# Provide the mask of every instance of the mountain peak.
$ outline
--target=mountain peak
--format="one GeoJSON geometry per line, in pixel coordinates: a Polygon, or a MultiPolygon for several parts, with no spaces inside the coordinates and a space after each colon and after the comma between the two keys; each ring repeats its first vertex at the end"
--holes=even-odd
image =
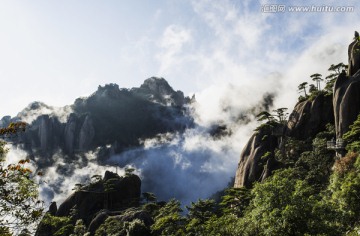
{"type": "Polygon", "coordinates": [[[106,84],[103,86],[98,85],[98,90],[94,93],[98,96],[105,97],[117,97],[119,95],[120,91],[119,85],[118,85],[114,83],[109,83],[111,84],[106,84]]]}
{"type": "Polygon", "coordinates": [[[151,77],[151,78],[146,79],[142,85],[138,88],[133,88],[132,91],[141,96],[153,102],[159,103],[168,106],[182,106],[185,102],[185,98],[183,92],[179,91],[175,91],[164,78],[155,77],[151,77]]]}
{"type": "Polygon", "coordinates": [[[142,85],[141,84],[140,88],[145,89],[147,89],[155,93],[157,93],[165,95],[165,94],[167,95],[171,94],[175,92],[173,89],[164,78],[155,77],[151,77],[151,78],[146,79],[142,85]]]}

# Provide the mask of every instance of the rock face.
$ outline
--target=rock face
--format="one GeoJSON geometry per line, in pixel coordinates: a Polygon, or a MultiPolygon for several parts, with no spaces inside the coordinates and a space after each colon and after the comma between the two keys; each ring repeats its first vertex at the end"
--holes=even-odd
{"type": "Polygon", "coordinates": [[[83,219],[87,226],[96,213],[97,213],[102,209],[106,209],[112,211],[125,209],[130,207],[134,207],[139,205],[141,190],[141,181],[139,177],[135,175],[128,175],[124,177],[119,177],[117,174],[106,172],[104,177],[101,182],[90,185],[90,188],[80,190],[75,192],[64,201],[59,207],[56,213],[56,216],[69,216],[72,210],[76,209],[78,215],[78,219],[83,219]],[[106,189],[108,185],[111,185],[110,189],[106,189]]]}
{"type": "Polygon", "coordinates": [[[355,37],[353,42],[349,45],[348,50],[348,74],[349,76],[353,76],[360,68],[360,51],[359,53],[360,47],[360,41],[359,34],[356,30],[355,33],[355,37]]]}
{"type": "Polygon", "coordinates": [[[68,153],[73,153],[74,149],[76,134],[75,134],[77,122],[77,119],[75,114],[71,114],[65,126],[64,136],[65,146],[65,152],[68,153]]]}
{"type": "Polygon", "coordinates": [[[337,138],[342,138],[344,134],[349,130],[349,126],[355,121],[360,111],[359,104],[360,100],[360,42],[359,33],[355,31],[355,37],[353,42],[349,45],[348,50],[349,65],[348,72],[348,76],[343,72],[339,75],[334,85],[333,100],[336,134],[337,138]]]}
{"type": "MultiPolygon", "coordinates": [[[[139,219],[149,226],[153,223],[152,219],[147,212],[134,208],[139,206],[141,191],[141,181],[139,177],[133,174],[127,174],[123,177],[121,177],[115,173],[106,171],[104,177],[96,182],[94,182],[87,186],[82,187],[71,195],[57,208],[55,201],[51,204],[47,213],[54,216],[63,217],[70,217],[73,223],[80,219],[83,221],[89,232],[93,235],[97,228],[109,217],[116,217],[116,219],[123,221],[131,221],[135,219],[139,219]]],[[[37,236],[50,236],[54,230],[51,225],[43,219],[40,223],[35,234],[37,236]]]]}
{"type": "Polygon", "coordinates": [[[261,130],[252,136],[244,148],[240,156],[240,159],[236,173],[234,187],[237,188],[245,186],[246,187],[251,187],[252,183],[256,181],[260,181],[262,174],[265,170],[265,165],[266,161],[263,157],[265,153],[269,152],[273,152],[278,145],[278,138],[273,135],[268,135],[266,131],[261,130]]]}
{"type": "Polygon", "coordinates": [[[240,156],[240,159],[236,173],[234,187],[250,187],[256,181],[262,181],[266,178],[271,175],[272,172],[282,166],[273,157],[275,149],[281,145],[282,136],[291,137],[300,140],[306,140],[307,138],[315,136],[319,132],[325,130],[326,124],[335,122],[334,121],[332,102],[332,97],[324,94],[320,94],[312,101],[307,100],[296,104],[292,113],[290,114],[289,119],[283,132],[278,132],[275,127],[271,132],[267,131],[266,132],[262,131],[255,133],[250,139],[244,148],[240,156]],[[271,153],[270,158],[264,160],[264,154],[268,152],[271,153]]]}
{"type": "Polygon", "coordinates": [[[293,111],[290,115],[288,120],[287,125],[286,135],[300,140],[303,140],[307,138],[312,137],[321,131],[325,129],[326,124],[334,122],[333,108],[332,101],[332,96],[320,94],[312,101],[307,100],[296,104],[293,111]]]}
{"type": "Polygon", "coordinates": [[[26,131],[19,135],[18,142],[24,144],[24,149],[30,153],[30,154],[48,158],[52,156],[56,151],[60,149],[66,154],[70,155],[77,151],[86,151],[92,148],[94,137],[94,128],[89,116],[78,115],[72,112],[66,122],[62,124],[56,116],[44,115],[38,117],[28,126],[26,131]]]}
{"type": "Polygon", "coordinates": [[[95,135],[95,131],[93,122],[91,116],[87,115],[81,127],[79,137],[79,148],[80,150],[84,150],[88,149],[91,145],[93,140],[94,140],[95,135]]]}
{"type": "Polygon", "coordinates": [[[335,119],[335,123],[336,133],[337,138],[342,138],[343,134],[349,130],[349,126],[355,121],[357,117],[360,112],[360,71],[354,75],[348,78],[344,73],[340,74],[334,86],[333,101],[335,119]]]}
{"type": "Polygon", "coordinates": [[[174,91],[173,89],[164,78],[163,78],[152,77],[146,80],[145,80],[143,84],[138,88],[133,88],[132,91],[137,94],[146,98],[154,102],[169,106],[182,106],[189,98],[185,99],[183,92],[179,91],[174,91]]]}

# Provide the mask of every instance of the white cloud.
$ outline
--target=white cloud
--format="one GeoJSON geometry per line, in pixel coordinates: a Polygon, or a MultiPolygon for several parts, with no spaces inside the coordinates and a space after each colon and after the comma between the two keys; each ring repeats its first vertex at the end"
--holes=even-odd
{"type": "Polygon", "coordinates": [[[191,34],[190,30],[186,29],[181,26],[177,25],[171,25],[166,28],[164,32],[159,46],[164,50],[156,56],[161,62],[159,70],[159,74],[165,73],[173,67],[179,66],[178,60],[183,60],[178,58],[177,58],[182,51],[184,44],[185,44],[191,41],[191,34]]]}

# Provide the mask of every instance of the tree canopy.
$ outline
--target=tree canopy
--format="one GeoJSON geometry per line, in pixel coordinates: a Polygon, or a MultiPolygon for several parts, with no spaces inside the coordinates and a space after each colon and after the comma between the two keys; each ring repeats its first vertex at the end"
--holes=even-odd
{"type": "MultiPolygon", "coordinates": [[[[21,160],[16,163],[6,164],[6,154],[8,150],[6,147],[6,142],[0,140],[0,220],[0,235],[10,235],[13,233],[19,233],[23,231],[29,231],[34,223],[38,222],[38,221],[42,215],[43,209],[43,203],[39,199],[38,190],[38,186],[33,179],[34,175],[28,166],[27,166],[30,161],[29,159],[21,160]]],[[[0,129],[0,133],[3,137],[15,134],[21,130],[24,130],[26,125],[22,122],[12,123],[7,127],[0,129]]]]}

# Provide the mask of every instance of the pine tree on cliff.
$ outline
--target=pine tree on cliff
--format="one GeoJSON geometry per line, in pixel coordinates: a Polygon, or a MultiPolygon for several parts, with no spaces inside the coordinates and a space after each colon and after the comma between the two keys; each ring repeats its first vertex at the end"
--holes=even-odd
{"type": "Polygon", "coordinates": [[[321,90],[320,83],[323,79],[321,77],[322,75],[317,73],[315,74],[314,74],[309,77],[313,78],[311,79],[316,82],[317,88],[319,91],[321,90]]]}
{"type": "Polygon", "coordinates": [[[256,120],[261,121],[267,120],[267,122],[271,122],[274,121],[274,116],[268,112],[267,111],[263,111],[261,112],[255,117],[259,118],[256,120]]]}
{"type": "Polygon", "coordinates": [[[282,123],[286,121],[289,113],[285,112],[289,109],[287,108],[279,108],[275,110],[272,111],[276,113],[275,115],[277,118],[279,123],[282,123]]]}
{"type": "Polygon", "coordinates": [[[335,65],[333,64],[329,67],[328,71],[330,71],[330,75],[329,75],[325,78],[326,82],[325,90],[331,92],[332,92],[333,86],[337,77],[344,71],[345,71],[348,69],[348,65],[346,65],[343,63],[339,63],[335,65]]]}
{"type": "Polygon", "coordinates": [[[306,82],[302,82],[304,83],[301,83],[298,87],[299,92],[302,92],[303,91],[305,96],[306,97],[307,97],[306,88],[306,87],[308,83],[306,82]]]}

